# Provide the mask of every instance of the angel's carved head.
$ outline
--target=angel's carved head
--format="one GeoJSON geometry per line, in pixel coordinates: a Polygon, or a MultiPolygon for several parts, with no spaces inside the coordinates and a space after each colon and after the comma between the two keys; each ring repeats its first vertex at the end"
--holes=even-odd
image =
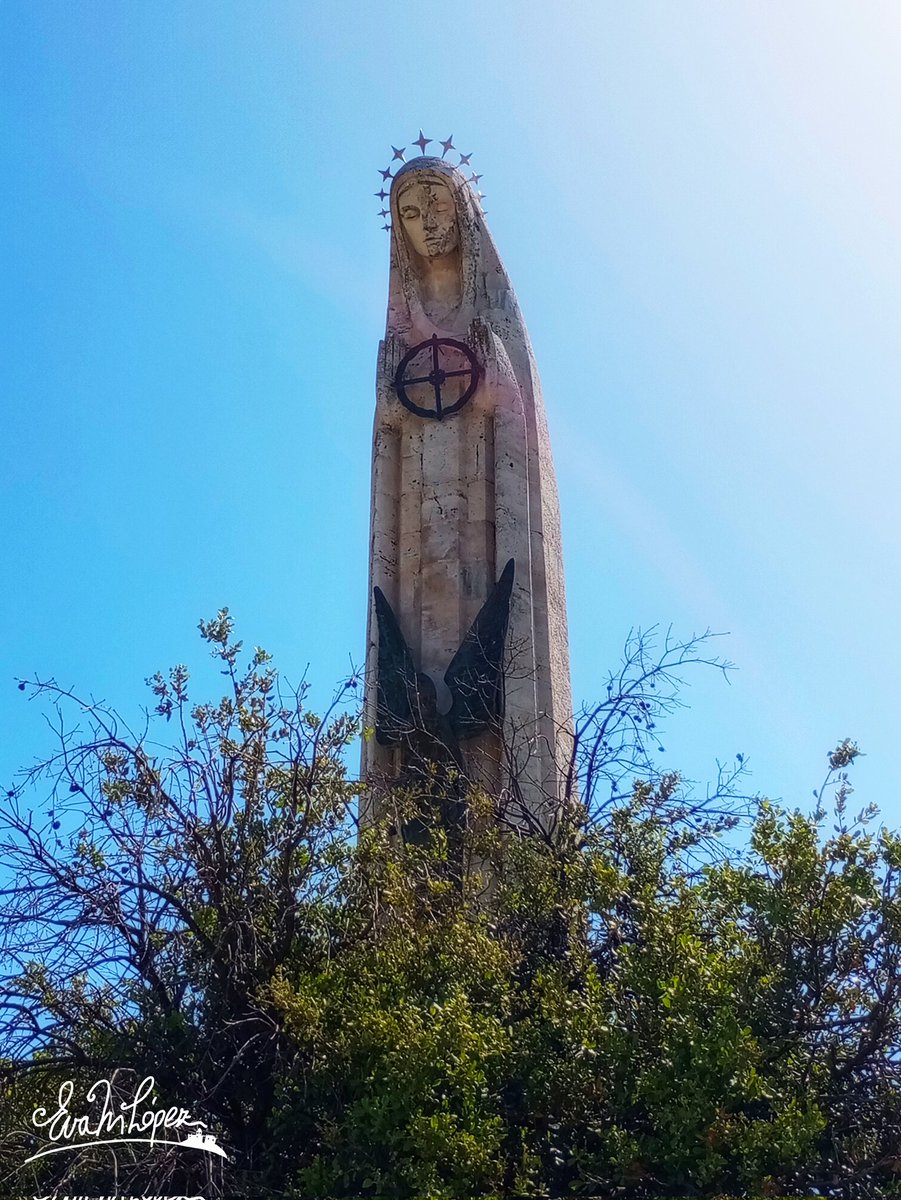
{"type": "Polygon", "coordinates": [[[420,711],[420,715],[425,724],[424,728],[430,728],[438,714],[437,691],[435,683],[429,675],[419,672],[416,677],[417,685],[417,695],[420,711]]]}

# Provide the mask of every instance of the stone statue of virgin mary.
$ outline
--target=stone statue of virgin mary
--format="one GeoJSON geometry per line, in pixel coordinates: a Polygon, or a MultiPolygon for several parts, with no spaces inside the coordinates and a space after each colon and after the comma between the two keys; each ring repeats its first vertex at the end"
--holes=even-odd
{"type": "Polygon", "coordinates": [[[391,184],[391,262],[386,334],[379,351],[373,445],[369,607],[363,769],[368,781],[401,779],[413,740],[399,735],[399,715],[387,713],[391,696],[412,697],[407,714],[425,711],[415,696],[427,689],[432,733],[469,780],[486,787],[516,824],[547,823],[561,803],[572,747],[572,710],[558,496],[538,372],[517,299],[471,187],[459,169],[442,159],[422,156],[402,165],[391,184]],[[487,626],[485,613],[494,614],[490,644],[503,650],[499,681],[483,655],[484,686],[492,695],[481,725],[464,722],[458,745],[449,746],[450,734],[436,734],[442,716],[460,711],[461,653],[470,679],[475,679],[472,654],[487,626]]]}

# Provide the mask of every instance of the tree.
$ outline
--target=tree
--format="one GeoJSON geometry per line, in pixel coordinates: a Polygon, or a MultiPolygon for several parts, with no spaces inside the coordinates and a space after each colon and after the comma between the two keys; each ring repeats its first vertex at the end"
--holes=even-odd
{"type": "Polygon", "coordinates": [[[226,609],[200,629],[228,679],[227,695],[215,704],[193,704],[185,667],[149,679],[155,702],[141,729],[47,680],[25,686],[57,702],[57,751],[12,788],[0,810],[0,855],[13,874],[0,919],[5,967],[0,988],[4,1101],[3,1185],[141,1187],[203,1195],[456,1197],[584,1194],[634,1197],[832,1191],[851,1197],[890,1194],[899,1158],[899,838],[885,829],[867,833],[871,809],[846,819],[853,742],[835,749],[816,813],[806,816],[741,796],[741,760],[698,798],[675,774],[656,770],[650,753],[659,720],[679,699],[680,672],[697,661],[729,669],[706,652],[707,639],[633,638],[601,704],[581,715],[568,821],[529,834],[481,818],[495,812],[495,798],[473,792],[463,854],[492,865],[498,881],[490,905],[454,876],[447,836],[438,823],[427,840],[403,841],[415,798],[399,789],[385,798],[384,818],[358,831],[354,809],[362,786],[346,770],[345,753],[359,733],[350,678],[322,720],[307,710],[304,690],[285,689],[263,650],[243,658],[226,609]],[[211,1126],[233,1159],[224,1173],[199,1173],[185,1154],[150,1158],[102,1149],[19,1167],[36,1146],[30,1113],[71,1078],[78,1094],[103,1075],[123,1098],[151,1074],[162,1103],[186,1103],[211,1126]],[[748,846],[730,850],[722,840],[748,813],[748,846]],[[826,799],[834,787],[837,828],[825,835],[826,799]],[[49,790],[41,819],[30,802],[41,785],[49,790]],[[88,726],[69,728],[73,708],[88,726]]]}
{"type": "Polygon", "coordinates": [[[112,712],[45,681],[35,688],[57,701],[57,753],[32,771],[4,805],[2,854],[16,881],[5,893],[2,943],[8,963],[0,995],[9,1078],[34,1071],[75,1072],[81,1080],[125,1068],[133,1082],[153,1074],[162,1096],[189,1095],[214,1120],[246,1172],[275,1155],[267,1131],[279,1065],[288,1050],[271,1006],[260,993],[288,957],[314,964],[327,960],[341,920],[338,898],[351,856],[349,806],[356,789],[347,780],[339,754],[355,734],[356,721],[335,703],[322,721],[305,709],[303,690],[284,692],[266,654],[258,648],[240,670],[241,643],[232,640],[232,622],[225,610],[200,628],[228,679],[228,693],[216,704],[191,704],[184,666],[150,679],[156,708],[137,733],[112,712]],[[21,799],[43,780],[50,783],[44,822],[21,799]],[[69,729],[65,719],[72,708],[88,719],[88,730],[69,729]],[[157,743],[159,724],[169,737],[157,743]]]}

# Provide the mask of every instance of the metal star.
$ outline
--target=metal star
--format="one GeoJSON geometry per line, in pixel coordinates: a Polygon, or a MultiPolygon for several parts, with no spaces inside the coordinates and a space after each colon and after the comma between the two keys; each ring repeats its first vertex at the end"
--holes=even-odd
{"type": "Polygon", "coordinates": [[[452,140],[452,135],[449,135],[449,137],[446,141],[442,141],[441,144],[443,149],[442,154],[443,159],[448,152],[449,151],[454,148],[452,140]]]}
{"type": "Polygon", "coordinates": [[[470,165],[470,161],[472,156],[472,153],[466,155],[460,154],[460,161],[458,165],[461,166],[470,165]]]}
{"type": "Polygon", "coordinates": [[[383,230],[388,231],[390,231],[391,227],[390,224],[387,224],[387,223],[382,226],[383,230]]]}
{"type": "Polygon", "coordinates": [[[385,192],[383,188],[380,192],[373,194],[382,200],[388,197],[389,193],[385,192]]]}
{"type": "Polygon", "coordinates": [[[477,185],[480,180],[483,176],[478,174],[473,173],[469,178],[469,182],[477,185]]]}
{"type": "Polygon", "coordinates": [[[379,214],[383,218],[388,216],[389,214],[390,216],[389,210],[382,209],[379,214]]]}
{"type": "Polygon", "coordinates": [[[380,170],[380,173],[382,176],[383,181],[387,181],[393,177],[389,165],[389,169],[380,170]]]}
{"type": "Polygon", "coordinates": [[[422,154],[424,154],[427,145],[430,144],[433,139],[426,139],[420,127],[419,138],[414,140],[414,144],[418,145],[422,154]]]}
{"type": "Polygon", "coordinates": [[[392,145],[393,155],[392,161],[396,160],[405,161],[404,150],[405,152],[405,147],[401,148],[397,148],[392,145]]]}

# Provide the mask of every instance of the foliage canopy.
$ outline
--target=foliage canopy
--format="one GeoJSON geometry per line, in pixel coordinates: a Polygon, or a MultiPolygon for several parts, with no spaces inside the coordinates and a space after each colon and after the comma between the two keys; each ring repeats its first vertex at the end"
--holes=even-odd
{"type": "MultiPolygon", "coordinates": [[[[245,665],[226,610],[200,628],[229,682],[219,702],[194,704],[185,667],[152,678],[154,706],[141,730],[47,681],[26,685],[58,701],[58,751],[8,792],[0,814],[1,861],[11,874],[2,912],[3,1123],[0,1168],[3,1187],[110,1186],[110,1151],[96,1149],[20,1167],[37,1146],[30,1113],[72,1078],[79,1096],[99,1077],[110,1077],[121,1096],[152,1074],[162,1103],[187,1103],[209,1123],[233,1161],[222,1170],[186,1164],[185,1156],[115,1157],[116,1183],[214,1195],[352,1197],[799,1195],[815,1190],[852,1197],[893,1194],[901,1160],[898,1046],[901,1017],[901,838],[884,828],[869,831],[874,809],[849,817],[851,741],[835,748],[814,814],[759,801],[749,807],[746,845],[723,844],[739,819],[738,766],[698,801],[675,774],[655,772],[641,741],[677,698],[680,667],[703,658],[703,639],[671,644],[652,660],[648,640],[633,641],[603,703],[585,714],[580,742],[583,800],[576,820],[552,837],[521,836],[482,820],[466,831],[470,853],[495,871],[490,901],[449,878],[447,841],[437,829],[429,845],[406,845],[391,833],[409,812],[409,796],[388,796],[385,819],[359,832],[353,818],[361,786],[347,771],[344,755],[359,735],[349,681],[322,720],[306,709],[304,692],[284,689],[265,652],[256,649],[245,665]],[[46,809],[33,804],[40,783],[50,788],[46,809]],[[74,709],[88,724],[70,729],[65,718],[74,709]]],[[[489,797],[473,795],[472,809],[490,811],[489,797]]]]}

